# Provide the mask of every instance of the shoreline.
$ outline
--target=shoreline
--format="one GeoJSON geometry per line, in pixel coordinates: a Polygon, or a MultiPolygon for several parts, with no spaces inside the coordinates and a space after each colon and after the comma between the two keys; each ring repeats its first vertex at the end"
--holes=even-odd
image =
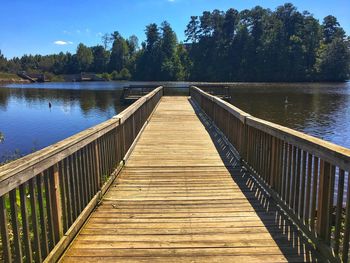
{"type": "Polygon", "coordinates": [[[0,84],[30,84],[30,81],[23,79],[0,79],[0,84]]]}
{"type": "MultiPolygon", "coordinates": [[[[336,82],[332,82],[328,81],[322,82],[311,81],[307,82],[303,81],[297,82],[217,82],[195,81],[153,81],[131,80],[118,80],[114,81],[105,81],[108,82],[117,82],[134,84],[142,86],[145,85],[169,85],[170,87],[173,85],[185,85],[192,86],[190,85],[221,87],[247,86],[251,87],[255,87],[262,86],[262,87],[278,85],[285,86],[304,85],[308,86],[317,85],[343,85],[350,81],[350,80],[345,81],[341,82],[340,81],[336,82]]],[[[36,84],[29,81],[29,80],[18,78],[14,78],[8,79],[0,78],[0,85],[13,84],[36,84]]],[[[51,81],[47,83],[70,83],[73,81],[51,81]]],[[[102,81],[79,81],[76,83],[83,83],[100,82],[102,81]]]]}

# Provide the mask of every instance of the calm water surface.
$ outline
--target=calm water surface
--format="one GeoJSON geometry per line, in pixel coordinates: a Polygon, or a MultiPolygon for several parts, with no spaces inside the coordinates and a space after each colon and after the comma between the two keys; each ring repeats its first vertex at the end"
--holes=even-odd
{"type": "Polygon", "coordinates": [[[285,126],[295,129],[337,144],[350,148],[350,82],[339,84],[312,84],[280,85],[276,84],[260,87],[240,87],[230,89],[231,95],[231,103],[252,115],[285,126]]]}
{"type": "MultiPolygon", "coordinates": [[[[119,103],[123,86],[134,83],[122,82],[87,82],[85,83],[52,83],[19,85],[12,84],[0,88],[0,130],[4,135],[5,139],[0,145],[0,161],[9,157],[13,152],[18,151],[23,155],[45,147],[110,118],[126,108],[119,103]],[[51,110],[48,105],[50,101],[52,105],[51,110]]],[[[243,110],[257,117],[290,127],[344,146],[350,148],[350,83],[342,84],[296,84],[292,85],[274,84],[252,85],[248,84],[235,86],[229,90],[232,97],[231,102],[243,110]]],[[[187,83],[178,83],[179,87],[187,83]]]]}
{"type": "Polygon", "coordinates": [[[0,161],[9,158],[16,150],[23,154],[27,154],[31,152],[45,147],[110,118],[120,112],[125,107],[120,104],[119,98],[122,91],[122,83],[50,83],[46,84],[9,85],[0,89],[0,130],[4,136],[4,140],[0,145],[0,161]],[[53,105],[49,109],[49,101],[53,105]]]}

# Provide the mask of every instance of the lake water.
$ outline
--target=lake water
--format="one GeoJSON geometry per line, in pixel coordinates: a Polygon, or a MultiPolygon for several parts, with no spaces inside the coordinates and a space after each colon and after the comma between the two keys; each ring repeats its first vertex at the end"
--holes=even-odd
{"type": "Polygon", "coordinates": [[[230,89],[231,97],[231,103],[254,116],[263,119],[291,128],[298,130],[345,147],[350,148],[350,82],[338,84],[306,84],[286,85],[276,84],[257,87],[238,87],[230,89]]]}
{"type": "MultiPolygon", "coordinates": [[[[0,87],[0,131],[4,136],[4,140],[0,145],[0,161],[6,159],[16,151],[22,154],[27,154],[66,138],[78,132],[102,122],[117,114],[125,108],[120,102],[120,96],[125,85],[135,84],[131,82],[87,82],[83,83],[55,83],[33,84],[13,84],[0,87]],[[49,102],[53,105],[49,108],[49,102]]],[[[296,84],[292,85],[274,84],[240,84],[230,88],[231,102],[245,111],[255,116],[293,128],[341,145],[350,148],[350,83],[342,84],[296,84]]],[[[184,82],[171,85],[180,87],[189,84],[184,82]]],[[[189,92],[184,90],[183,95],[189,92]]]]}

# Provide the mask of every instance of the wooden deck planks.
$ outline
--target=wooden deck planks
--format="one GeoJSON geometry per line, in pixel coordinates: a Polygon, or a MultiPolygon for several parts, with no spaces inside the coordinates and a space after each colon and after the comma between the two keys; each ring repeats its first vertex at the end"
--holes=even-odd
{"type": "Polygon", "coordinates": [[[104,197],[103,201],[90,218],[61,260],[63,262],[237,262],[296,262],[311,261],[309,253],[291,245],[301,241],[288,226],[279,227],[276,213],[273,209],[267,212],[260,204],[255,191],[243,187],[230,177],[241,174],[238,168],[227,168],[209,134],[186,97],[163,97],[159,105],[126,164],[125,168],[104,197]]]}

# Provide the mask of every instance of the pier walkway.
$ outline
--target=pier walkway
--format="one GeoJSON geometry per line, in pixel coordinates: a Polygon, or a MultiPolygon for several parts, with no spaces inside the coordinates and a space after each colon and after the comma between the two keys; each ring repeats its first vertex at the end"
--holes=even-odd
{"type": "Polygon", "coordinates": [[[345,148],[291,129],[254,117],[231,104],[196,87],[189,87],[190,96],[164,96],[164,89],[161,85],[143,96],[119,114],[104,122],[31,154],[0,167],[0,262],[167,262],[333,262],[349,262],[350,233],[350,149],[345,148]]]}
{"type": "Polygon", "coordinates": [[[215,132],[209,134],[210,123],[200,116],[189,99],[185,97],[162,97],[160,102],[120,174],[62,258],[62,262],[226,262],[302,262],[307,259],[311,261],[312,254],[306,249],[302,251],[293,247],[293,241],[302,242],[288,226],[284,228],[277,222],[281,219],[273,206],[267,208],[255,187],[249,187],[248,180],[243,177],[237,161],[228,154],[224,155],[219,143],[211,138],[215,132]]]}

